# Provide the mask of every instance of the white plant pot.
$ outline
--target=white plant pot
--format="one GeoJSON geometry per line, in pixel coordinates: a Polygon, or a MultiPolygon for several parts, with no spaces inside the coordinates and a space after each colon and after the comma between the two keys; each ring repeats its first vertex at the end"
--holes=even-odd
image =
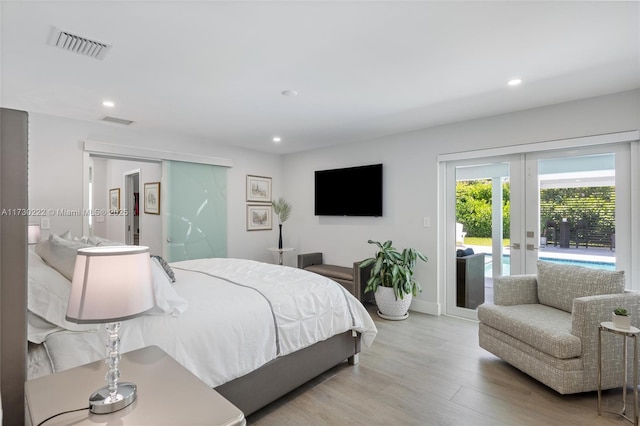
{"type": "Polygon", "coordinates": [[[612,313],[612,321],[614,325],[616,328],[625,329],[630,329],[630,323],[631,317],[629,316],[625,316],[617,315],[614,313],[612,313]]]}
{"type": "Polygon", "coordinates": [[[382,318],[390,320],[405,320],[408,316],[408,312],[412,299],[412,294],[404,295],[404,298],[399,298],[396,300],[393,288],[379,286],[374,294],[376,303],[378,310],[377,314],[382,318]]]}

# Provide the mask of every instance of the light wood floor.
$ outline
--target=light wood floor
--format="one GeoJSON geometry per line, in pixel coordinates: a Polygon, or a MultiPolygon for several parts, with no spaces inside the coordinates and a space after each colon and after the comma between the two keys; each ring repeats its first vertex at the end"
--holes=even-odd
{"type": "MultiPolygon", "coordinates": [[[[414,313],[405,321],[396,322],[379,319],[374,313],[374,307],[369,308],[380,332],[371,348],[364,348],[357,366],[342,364],[247,418],[249,425],[453,425],[459,426],[538,425],[626,425],[630,423],[615,415],[598,416],[596,410],[597,392],[562,396],[478,347],[477,323],[448,317],[439,317],[414,313]]],[[[608,391],[603,394],[611,409],[616,407],[620,391],[608,391]]]]}

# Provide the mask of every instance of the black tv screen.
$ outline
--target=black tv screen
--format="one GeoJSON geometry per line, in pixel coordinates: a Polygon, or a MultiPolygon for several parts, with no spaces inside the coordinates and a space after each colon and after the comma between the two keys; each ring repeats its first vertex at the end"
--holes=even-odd
{"type": "Polygon", "coordinates": [[[327,170],[315,171],[315,216],[382,216],[383,202],[383,171],[382,164],[327,170]]]}

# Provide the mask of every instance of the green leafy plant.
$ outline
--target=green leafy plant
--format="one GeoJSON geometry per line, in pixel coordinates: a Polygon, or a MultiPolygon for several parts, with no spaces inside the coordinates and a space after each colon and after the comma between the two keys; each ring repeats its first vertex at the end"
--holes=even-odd
{"type": "Polygon", "coordinates": [[[374,244],[378,247],[378,251],[374,257],[365,260],[360,263],[360,267],[363,268],[373,264],[372,271],[365,290],[367,292],[375,292],[379,286],[388,287],[393,288],[396,299],[400,298],[403,299],[405,295],[410,294],[417,295],[417,292],[422,290],[419,284],[414,278],[414,269],[418,260],[427,261],[428,259],[425,255],[413,248],[405,248],[400,252],[392,246],[392,241],[389,240],[384,243],[368,240],[368,244],[374,244]]]}
{"type": "Polygon", "coordinates": [[[629,314],[628,310],[624,308],[615,308],[613,312],[614,312],[615,315],[624,316],[628,316],[629,314]]]}
{"type": "Polygon", "coordinates": [[[273,208],[274,212],[278,217],[280,223],[284,223],[289,217],[292,211],[292,205],[288,202],[281,196],[277,201],[272,201],[273,208]]]}

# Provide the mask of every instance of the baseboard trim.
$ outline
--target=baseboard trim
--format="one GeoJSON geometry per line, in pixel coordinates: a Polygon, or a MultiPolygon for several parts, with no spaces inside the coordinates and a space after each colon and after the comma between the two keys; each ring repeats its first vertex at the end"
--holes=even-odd
{"type": "Polygon", "coordinates": [[[434,315],[438,316],[442,314],[441,305],[438,303],[427,302],[414,298],[412,302],[410,307],[410,311],[413,311],[426,314],[434,315]]]}

